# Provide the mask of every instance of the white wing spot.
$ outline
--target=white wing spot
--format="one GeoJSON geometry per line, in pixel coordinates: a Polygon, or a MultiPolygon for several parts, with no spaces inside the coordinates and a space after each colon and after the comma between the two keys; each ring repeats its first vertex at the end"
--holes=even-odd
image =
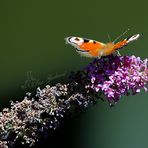
{"type": "Polygon", "coordinates": [[[137,40],[140,36],[140,34],[137,34],[132,36],[128,39],[128,43],[132,41],[137,40]]]}

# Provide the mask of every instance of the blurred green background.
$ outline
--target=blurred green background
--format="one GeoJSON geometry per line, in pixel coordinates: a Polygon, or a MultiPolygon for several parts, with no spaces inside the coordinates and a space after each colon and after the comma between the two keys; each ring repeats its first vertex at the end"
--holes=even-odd
{"type": "MultiPolygon", "coordinates": [[[[137,33],[143,33],[143,36],[137,41],[127,46],[120,52],[124,55],[135,55],[144,58],[148,57],[147,41],[148,35],[148,1],[132,1],[126,0],[122,1],[118,0],[107,1],[97,0],[80,0],[71,1],[69,0],[52,0],[54,1],[44,0],[41,1],[37,0],[24,1],[16,0],[11,1],[0,1],[0,96],[1,108],[9,104],[9,100],[21,100],[25,94],[25,92],[21,87],[25,82],[27,72],[32,71],[33,75],[42,81],[51,74],[75,71],[82,68],[91,61],[91,59],[83,58],[78,55],[71,46],[65,44],[64,38],[68,36],[80,36],[98,40],[104,42],[108,42],[107,34],[109,34],[113,40],[124,31],[128,28],[132,29],[124,37],[137,33]]],[[[122,97],[122,100],[113,108],[109,108],[108,104],[100,101],[98,104],[91,108],[84,114],[71,122],[60,137],[66,137],[60,144],[60,146],[68,147],[81,148],[140,148],[147,148],[148,146],[148,95],[143,92],[135,96],[122,97]],[[66,144],[69,140],[70,145],[66,144]]]]}

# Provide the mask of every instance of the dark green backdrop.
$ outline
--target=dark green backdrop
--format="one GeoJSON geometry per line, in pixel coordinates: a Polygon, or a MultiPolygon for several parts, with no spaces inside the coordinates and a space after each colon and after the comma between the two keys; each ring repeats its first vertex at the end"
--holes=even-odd
{"type": "MultiPolygon", "coordinates": [[[[90,62],[90,59],[83,58],[76,54],[72,47],[65,44],[64,38],[71,35],[74,36],[80,36],[94,39],[105,42],[108,42],[107,34],[110,34],[112,40],[128,28],[131,29],[126,36],[136,33],[143,33],[143,36],[137,41],[124,48],[122,54],[139,56],[142,58],[148,58],[147,40],[148,36],[148,2],[143,0],[139,1],[119,0],[118,1],[88,0],[83,1],[77,0],[73,1],[67,0],[41,0],[43,1],[35,0],[24,1],[22,0],[8,0],[0,2],[0,95],[1,109],[5,104],[9,104],[9,100],[21,99],[25,94],[24,90],[21,89],[21,85],[26,81],[26,74],[29,70],[39,79],[45,79],[49,74],[68,72],[72,70],[78,70],[90,62]]],[[[69,131],[69,142],[76,148],[148,148],[148,97],[147,93],[142,93],[138,95],[129,97],[122,97],[122,100],[113,108],[109,108],[108,104],[99,101],[97,105],[89,109],[86,113],[76,120],[74,120],[68,129],[69,131]]],[[[66,136],[64,141],[62,142],[64,146],[66,140],[66,136]]]]}

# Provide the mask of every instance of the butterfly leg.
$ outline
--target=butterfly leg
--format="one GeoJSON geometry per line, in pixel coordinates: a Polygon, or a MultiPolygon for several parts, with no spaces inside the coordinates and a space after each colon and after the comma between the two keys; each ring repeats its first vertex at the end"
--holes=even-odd
{"type": "Polygon", "coordinates": [[[96,59],[100,59],[102,57],[96,57],[96,59]]]}
{"type": "Polygon", "coordinates": [[[120,52],[118,50],[116,51],[118,56],[121,56],[120,52]]]}

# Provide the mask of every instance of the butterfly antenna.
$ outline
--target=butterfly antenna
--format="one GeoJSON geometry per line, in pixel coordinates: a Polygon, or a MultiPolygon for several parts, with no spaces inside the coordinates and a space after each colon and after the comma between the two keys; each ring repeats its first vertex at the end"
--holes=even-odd
{"type": "Polygon", "coordinates": [[[110,42],[111,42],[111,38],[109,34],[107,32],[107,34],[109,41],[110,42]]]}
{"type": "Polygon", "coordinates": [[[114,43],[121,37],[129,31],[130,29],[129,28],[125,31],[114,40],[113,43],[114,43]]]}

